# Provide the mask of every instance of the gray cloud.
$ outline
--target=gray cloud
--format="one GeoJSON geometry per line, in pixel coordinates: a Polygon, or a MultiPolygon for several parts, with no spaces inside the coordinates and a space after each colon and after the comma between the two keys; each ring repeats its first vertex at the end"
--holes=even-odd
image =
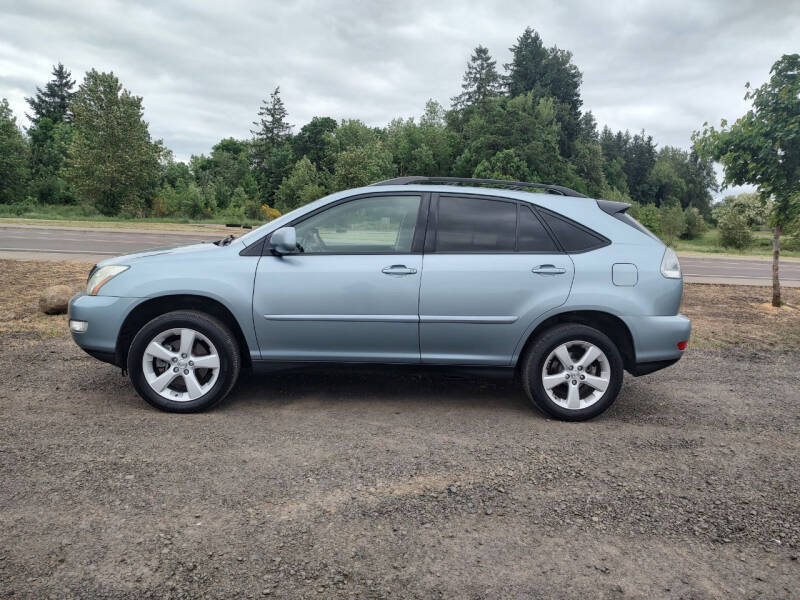
{"type": "Polygon", "coordinates": [[[293,124],[300,126],[316,115],[362,119],[372,125],[383,125],[393,117],[418,115],[429,97],[449,106],[449,98],[458,93],[466,60],[477,43],[488,46],[500,66],[510,58],[508,49],[527,24],[537,29],[547,44],[571,50],[584,76],[582,91],[585,108],[592,110],[599,122],[615,129],[646,130],[660,143],[688,147],[690,134],[705,121],[735,118],[745,110],[744,83],[765,81],[771,64],[782,54],[800,51],[800,5],[793,1],[701,1],[647,2],[627,0],[559,2],[542,1],[476,2],[472,0],[341,1],[299,0],[292,2],[230,0],[224,1],[176,0],[171,2],[0,0],[0,97],[6,96],[24,124],[25,98],[48,79],[51,65],[61,60],[79,81],[87,69],[113,70],[129,90],[144,97],[145,113],[154,137],[162,138],[179,159],[208,151],[221,137],[247,137],[260,103],[276,85],[280,85],[293,124]]]}

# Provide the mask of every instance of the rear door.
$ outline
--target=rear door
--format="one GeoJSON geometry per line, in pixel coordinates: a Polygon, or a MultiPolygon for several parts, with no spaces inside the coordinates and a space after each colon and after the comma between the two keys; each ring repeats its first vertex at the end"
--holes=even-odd
{"type": "Polygon", "coordinates": [[[518,341],[532,321],[545,312],[563,304],[568,297],[574,273],[573,264],[569,256],[561,251],[540,218],[527,203],[475,195],[433,194],[425,246],[424,267],[420,292],[420,346],[422,362],[434,364],[477,364],[508,365],[518,341]]]}

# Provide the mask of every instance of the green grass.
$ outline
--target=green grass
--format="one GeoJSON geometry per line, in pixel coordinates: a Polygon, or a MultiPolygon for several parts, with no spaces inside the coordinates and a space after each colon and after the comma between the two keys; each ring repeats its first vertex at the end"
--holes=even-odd
{"type": "MultiPolygon", "coordinates": [[[[679,240],[675,246],[676,251],[732,255],[739,256],[755,256],[772,257],[772,233],[768,231],[753,231],[753,243],[749,248],[741,250],[722,247],[719,242],[719,231],[715,228],[708,230],[702,237],[691,240],[679,240]]],[[[797,239],[789,236],[782,236],[780,240],[781,244],[781,256],[800,258],[800,244],[797,239]]]]}
{"type": "MultiPolygon", "coordinates": [[[[224,225],[231,222],[231,218],[223,216],[216,216],[208,218],[192,219],[180,217],[168,217],[126,218],[122,216],[116,216],[112,217],[101,215],[92,208],[84,205],[34,205],[27,207],[20,207],[20,205],[0,205],[0,218],[9,219],[32,219],[36,220],[97,222],[130,223],[164,223],[187,224],[219,224],[224,225]]],[[[246,218],[242,224],[249,225],[259,225],[264,222],[246,218]]],[[[238,224],[240,219],[234,219],[238,224]]]]}

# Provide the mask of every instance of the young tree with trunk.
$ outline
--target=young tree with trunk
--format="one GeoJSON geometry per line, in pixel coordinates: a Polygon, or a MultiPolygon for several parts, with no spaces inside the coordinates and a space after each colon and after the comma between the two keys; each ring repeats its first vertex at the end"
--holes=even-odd
{"type": "Polygon", "coordinates": [[[745,100],[752,100],[752,108],[729,127],[723,119],[719,130],[705,123],[702,132],[695,132],[693,139],[699,154],[709,156],[722,163],[725,173],[725,183],[735,185],[750,184],[755,185],[763,202],[773,199],[770,220],[773,230],[773,283],[772,306],[781,307],[781,296],[779,275],[780,235],[785,228],[793,223],[800,211],[800,53],[782,56],[771,68],[769,81],[751,91],[748,82],[745,100]]]}

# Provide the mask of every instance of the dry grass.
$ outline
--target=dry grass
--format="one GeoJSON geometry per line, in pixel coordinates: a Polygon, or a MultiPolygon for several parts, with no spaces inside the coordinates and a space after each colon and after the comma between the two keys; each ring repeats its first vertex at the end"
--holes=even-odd
{"type": "MultiPolygon", "coordinates": [[[[800,348],[800,288],[784,288],[783,293],[787,305],[777,310],[770,306],[771,291],[769,287],[686,284],[682,311],[693,319],[692,347],[722,347],[739,346],[758,350],[800,348]]],[[[45,315],[39,312],[38,301],[40,290],[47,286],[62,283],[78,288],[85,283],[91,264],[78,262],[32,261],[0,260],[0,333],[25,334],[34,337],[56,337],[68,335],[66,315],[45,315]]]]}
{"type": "Polygon", "coordinates": [[[39,311],[38,302],[41,290],[49,285],[64,284],[75,287],[76,291],[85,283],[92,264],[83,262],[67,262],[0,260],[0,334],[25,334],[41,337],[58,337],[68,335],[67,315],[45,315],[39,311]]]}

